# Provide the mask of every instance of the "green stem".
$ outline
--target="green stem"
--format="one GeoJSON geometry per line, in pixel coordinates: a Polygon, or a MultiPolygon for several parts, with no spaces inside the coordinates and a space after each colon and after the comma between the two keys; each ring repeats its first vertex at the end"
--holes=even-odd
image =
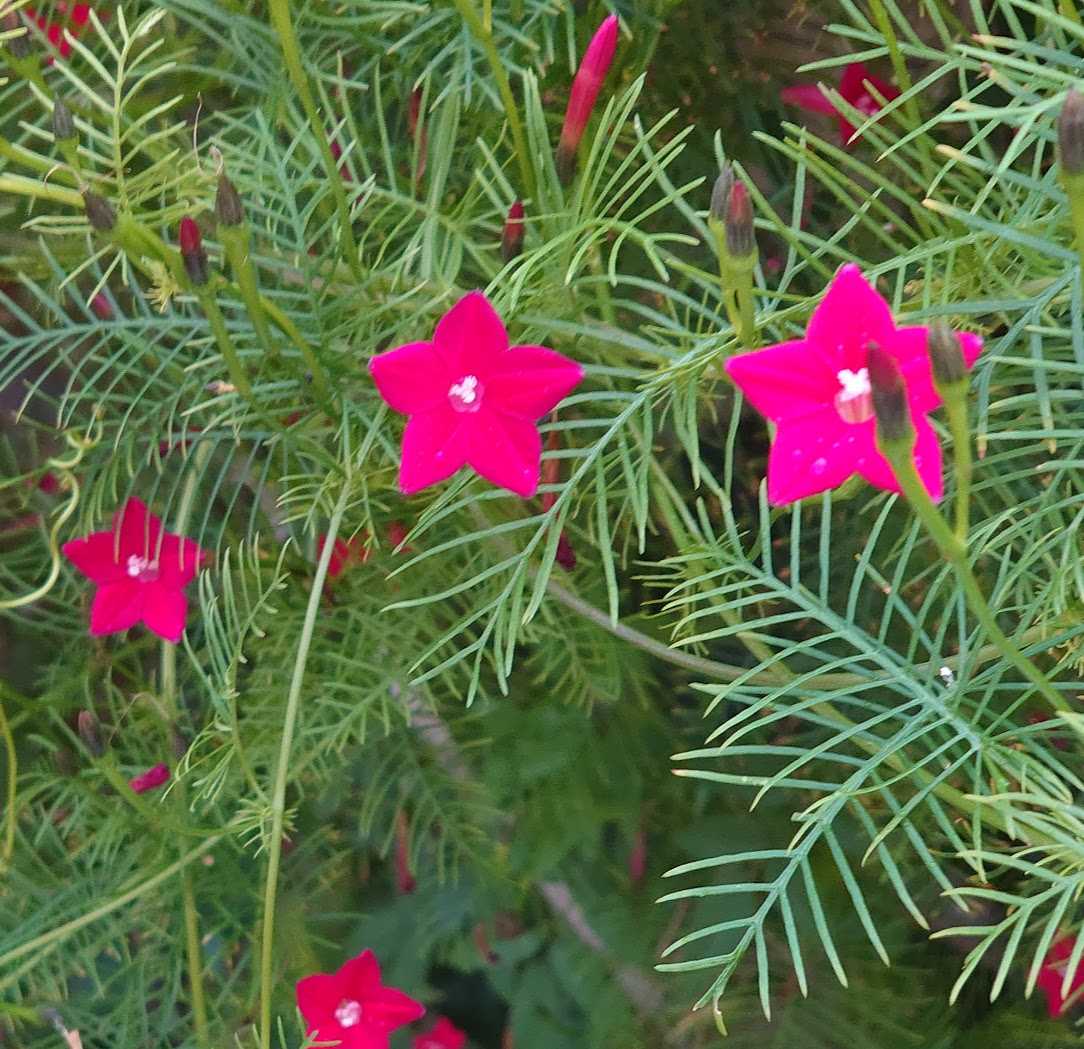
{"type": "Polygon", "coordinates": [[[0,195],[11,194],[18,196],[31,197],[68,205],[81,210],[83,206],[82,195],[76,190],[15,174],[5,173],[0,176],[0,195]]]}
{"type": "Polygon", "coordinates": [[[945,391],[942,396],[953,441],[953,462],[956,485],[955,504],[955,537],[966,548],[969,530],[970,500],[972,469],[971,435],[969,429],[966,383],[961,391],[945,391]]]}
{"type": "Polygon", "coordinates": [[[223,316],[212,291],[207,287],[196,288],[196,293],[226,364],[231,383],[244,398],[251,403],[254,399],[253,391],[236,349],[229,335],[223,316]]]}
{"type": "Polygon", "coordinates": [[[327,533],[317,565],[298,643],[298,648],[288,693],[272,792],[271,805],[272,820],[268,845],[268,864],[265,884],[260,959],[260,1049],[270,1049],[272,1032],[271,1015],[273,974],[274,923],[285,813],[285,799],[293,740],[299,713],[301,692],[307,661],[331,556],[349,498],[349,484],[345,482],[330,520],[327,533]]]}
{"type": "Polygon", "coordinates": [[[914,435],[907,441],[879,443],[879,448],[889,462],[905,497],[944,557],[953,567],[966,600],[974,615],[1004,658],[1019,670],[1057,711],[1067,711],[1071,708],[1035,664],[1023,654],[1014,642],[1002,632],[969,563],[966,548],[949,527],[937,509],[919,476],[913,460],[914,435]]]}
{"type": "Polygon", "coordinates": [[[3,737],[7,755],[7,801],[4,814],[4,841],[3,848],[0,852],[0,872],[10,864],[14,851],[16,823],[17,775],[17,756],[14,739],[2,700],[0,700],[0,733],[3,737]]]}
{"type": "Polygon", "coordinates": [[[750,274],[739,283],[736,289],[739,319],[739,337],[745,349],[754,349],[757,345],[752,275],[750,274]]]}
{"type": "MultiPolygon", "coordinates": [[[[902,92],[910,91],[913,85],[891,20],[881,0],[869,0],[873,17],[879,31],[884,38],[898,86],[902,92]]],[[[913,95],[904,103],[904,108],[910,121],[917,127],[921,119],[916,100],[913,95]]]]}
{"type": "Polygon", "coordinates": [[[272,323],[282,331],[298,349],[312,376],[314,390],[326,409],[331,413],[332,405],[331,389],[327,377],[312,348],[291,318],[270,299],[261,296],[261,303],[272,323]]]}
{"type": "Polygon", "coordinates": [[[353,232],[345,189],[338,166],[330,147],[324,123],[320,116],[302,60],[300,49],[293,24],[288,0],[269,0],[269,10],[272,25],[278,36],[289,77],[299,96],[322,158],[326,175],[329,180],[339,216],[341,249],[353,276],[359,283],[363,279],[358,250],[353,232]]]}
{"type": "Polygon", "coordinates": [[[1063,175],[1063,184],[1070,207],[1070,213],[1076,246],[1080,259],[1082,279],[1084,282],[1084,175],[1063,175]]]}
{"type": "Polygon", "coordinates": [[[270,328],[259,291],[256,271],[249,249],[249,233],[246,227],[220,227],[219,235],[236,282],[256,334],[268,356],[277,356],[277,349],[271,336],[270,328]]]}
{"type": "Polygon", "coordinates": [[[484,21],[475,8],[471,0],[453,0],[456,7],[485,53],[502,101],[512,137],[523,186],[523,198],[530,200],[535,194],[533,171],[523,127],[505,69],[491,32],[487,30],[484,21]]]}

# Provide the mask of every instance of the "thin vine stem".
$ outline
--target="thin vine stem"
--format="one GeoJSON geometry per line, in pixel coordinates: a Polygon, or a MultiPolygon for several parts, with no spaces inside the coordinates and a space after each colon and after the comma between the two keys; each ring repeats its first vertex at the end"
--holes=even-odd
{"type": "Polygon", "coordinates": [[[271,1006],[272,1002],[274,925],[285,813],[285,799],[292,747],[300,706],[300,696],[316,621],[322,599],[329,564],[349,498],[349,483],[344,482],[330,521],[317,564],[299,639],[297,652],[288,693],[271,796],[271,824],[261,932],[260,971],[260,1049],[270,1049],[272,1030],[271,1006]]]}
{"type": "Polygon", "coordinates": [[[970,496],[973,469],[970,432],[968,424],[966,393],[960,396],[951,396],[943,398],[953,443],[953,461],[956,486],[955,503],[954,533],[958,541],[966,547],[970,525],[970,496]]]}
{"type": "Polygon", "coordinates": [[[16,824],[17,778],[17,754],[13,735],[4,707],[2,697],[0,697],[0,734],[3,738],[7,757],[6,791],[7,795],[4,816],[4,831],[3,848],[0,854],[0,872],[10,864],[14,851],[16,824]]]}

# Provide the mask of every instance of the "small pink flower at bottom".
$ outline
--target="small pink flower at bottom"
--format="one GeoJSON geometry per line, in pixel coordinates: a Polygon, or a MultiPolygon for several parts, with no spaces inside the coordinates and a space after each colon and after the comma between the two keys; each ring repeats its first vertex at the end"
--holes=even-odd
{"type": "MultiPolygon", "coordinates": [[[[839,95],[848,104],[867,116],[873,116],[883,107],[870,91],[870,86],[888,103],[899,96],[900,91],[891,84],[873,75],[863,63],[851,63],[846,67],[839,86],[839,95]]],[[[817,84],[805,84],[786,88],[781,91],[781,100],[811,112],[826,114],[837,117],[841,141],[846,145],[851,145],[856,128],[817,84]]]]}
{"type": "Polygon", "coordinates": [[[554,408],[583,378],[582,366],[545,346],[510,346],[502,321],[484,295],[477,291],[466,294],[438,323],[431,342],[408,343],[371,359],[369,369],[382,397],[393,409],[410,417],[403,436],[399,484],[406,495],[445,480],[466,464],[487,480],[526,498],[534,494],[539,481],[541,442],[535,422],[554,408]]]}
{"type": "Polygon", "coordinates": [[[161,786],[170,780],[170,770],[165,764],[159,764],[129,780],[129,786],[136,794],[141,794],[161,786]]]}
{"type": "Polygon", "coordinates": [[[1037,986],[1045,993],[1049,1017],[1054,1018],[1060,1017],[1069,1003],[1076,1004],[1081,1000],[1077,993],[1084,985],[1084,965],[1078,965],[1070,979],[1069,987],[1063,997],[1062,990],[1067,964],[1075,945],[1075,939],[1070,936],[1064,936],[1052,945],[1044,959],[1037,978],[1037,986]]]}
{"type": "Polygon", "coordinates": [[[296,986],[297,1005],[305,1021],[310,1040],[337,1045],[344,1049],[388,1049],[390,1032],[420,1018],[425,1012],[424,1007],[397,989],[386,987],[381,983],[379,965],[371,950],[365,950],[362,954],[348,961],[334,974],[314,974],[299,980],[296,986]]]}
{"type": "MultiPolygon", "coordinates": [[[[757,409],[778,425],[768,461],[768,499],[778,506],[835,488],[857,473],[877,487],[896,492],[900,491],[892,469],[878,449],[870,383],[866,361],[871,341],[896,360],[904,377],[916,436],[915,465],[932,498],[942,498],[941,449],[926,415],[941,403],[932,379],[925,326],[896,328],[887,303],[866,281],[856,265],[843,265],[809,322],[804,338],[729,358],[725,367],[730,376],[757,409]]],[[[981,352],[981,340],[971,333],[958,334],[966,364],[970,367],[981,352]]]]}
{"type": "Polygon", "coordinates": [[[463,1049],[467,1040],[466,1034],[445,1017],[440,1017],[434,1026],[429,1032],[416,1036],[413,1041],[413,1049],[463,1049]]]}
{"type": "Polygon", "coordinates": [[[183,590],[193,579],[207,556],[194,541],[163,530],[161,520],[150,512],[140,499],[130,498],[122,509],[115,513],[112,528],[67,542],[62,549],[66,557],[98,587],[90,611],[90,634],[96,636],[124,631],[142,621],[153,633],[176,644],[183,634],[187,612],[187,598],[183,590]]]}

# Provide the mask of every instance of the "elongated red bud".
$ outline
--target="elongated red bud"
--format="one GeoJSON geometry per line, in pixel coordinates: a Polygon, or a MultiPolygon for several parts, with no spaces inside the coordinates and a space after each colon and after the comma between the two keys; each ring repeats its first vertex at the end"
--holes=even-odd
{"type": "Polygon", "coordinates": [[[913,440],[914,434],[907,397],[906,385],[897,361],[875,342],[869,342],[867,349],[867,365],[879,443],[892,443],[913,440]]]}
{"type": "Polygon", "coordinates": [[[733,258],[743,258],[751,254],[754,250],[753,214],[751,201],[748,189],[742,180],[734,178],[728,196],[725,220],[725,232],[727,251],[733,258]]]}
{"type": "Polygon", "coordinates": [[[170,779],[170,769],[164,764],[158,764],[129,780],[129,787],[138,795],[160,787],[170,779]]]}
{"type": "Polygon", "coordinates": [[[419,127],[423,94],[422,87],[414,88],[411,96],[408,121],[409,132],[412,139],[416,140],[417,152],[416,168],[414,174],[415,184],[420,183],[426,169],[428,148],[428,129],[425,124],[421,124],[419,134],[419,127]]]}
{"type": "Polygon", "coordinates": [[[179,228],[179,245],[185,269],[192,283],[197,286],[203,286],[208,281],[208,262],[206,254],[202,246],[202,240],[198,225],[192,218],[186,216],[181,220],[179,228]]]}
{"type": "Polygon", "coordinates": [[[104,753],[105,749],[100,730],[100,724],[97,717],[89,710],[80,710],[77,716],[77,728],[78,734],[89,754],[94,758],[100,758],[104,753]]]}
{"type": "Polygon", "coordinates": [[[397,816],[396,825],[396,840],[395,863],[397,891],[401,894],[410,894],[416,889],[416,880],[411,869],[409,854],[409,843],[410,837],[409,822],[405,811],[400,810],[397,816]]]}
{"type": "Polygon", "coordinates": [[[503,231],[501,245],[501,254],[504,261],[508,262],[517,257],[522,252],[525,232],[524,223],[524,206],[520,200],[515,200],[509,209],[503,231]]]}
{"type": "Polygon", "coordinates": [[[734,177],[732,167],[727,163],[722,170],[714,183],[709,210],[709,220],[715,223],[725,223],[727,214],[729,200],[734,183],[734,177]]]}
{"type": "Polygon", "coordinates": [[[566,571],[570,572],[574,570],[577,564],[577,556],[573,547],[565,532],[563,530],[559,537],[558,543],[555,555],[555,561],[566,571]]]}
{"type": "Polygon", "coordinates": [[[1084,174],[1084,95],[1074,87],[1068,91],[1057,121],[1057,129],[1060,165],[1062,171],[1065,175],[1074,176],[1084,174]]]}
{"type": "Polygon", "coordinates": [[[575,170],[575,156],[600,91],[613,60],[618,40],[619,24],[617,17],[612,15],[604,20],[589,43],[573,81],[560,138],[557,156],[557,170],[562,182],[568,184],[575,170]]]}

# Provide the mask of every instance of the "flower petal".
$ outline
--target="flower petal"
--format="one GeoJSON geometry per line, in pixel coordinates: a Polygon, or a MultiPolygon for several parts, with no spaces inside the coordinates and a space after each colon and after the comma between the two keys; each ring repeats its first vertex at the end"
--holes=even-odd
{"type": "Polygon", "coordinates": [[[844,264],[837,273],[824,298],[812,315],[806,333],[806,342],[824,354],[833,373],[843,369],[855,371],[866,366],[867,345],[872,340],[887,349],[895,332],[893,320],[887,302],[866,280],[856,264],[844,264]]]}
{"type": "Polygon", "coordinates": [[[892,341],[884,348],[896,358],[906,382],[908,397],[913,412],[928,412],[940,405],[941,399],[933,384],[932,369],[928,351],[928,328],[924,326],[910,326],[898,329],[892,341]]]}
{"type": "Polygon", "coordinates": [[[369,363],[369,370],[381,395],[393,410],[405,414],[412,414],[431,409],[447,399],[449,386],[458,376],[450,375],[447,363],[431,342],[415,342],[403,345],[373,357],[369,363]]]}
{"type": "Polygon", "coordinates": [[[114,532],[109,531],[95,532],[85,538],[72,540],[63,545],[62,551],[81,573],[97,584],[105,584],[127,578],[125,568],[116,556],[114,532]]]}
{"type": "Polygon", "coordinates": [[[122,564],[131,555],[154,559],[157,555],[158,538],[161,530],[161,520],[149,512],[145,504],[139,498],[131,497],[126,502],[124,506],[113,515],[113,532],[119,532],[119,553],[122,564]]]}
{"type": "Polygon", "coordinates": [[[342,990],[337,975],[318,973],[305,977],[297,982],[295,991],[298,1008],[308,1025],[314,1026],[333,1017],[334,1010],[343,998],[342,990]]]}
{"type": "Polygon", "coordinates": [[[839,91],[841,96],[853,106],[864,95],[871,94],[866,86],[867,82],[888,102],[899,96],[900,92],[895,86],[874,75],[864,63],[851,63],[846,68],[840,82],[839,91]]]}
{"type": "Polygon", "coordinates": [[[388,1032],[421,1018],[425,1012],[425,1007],[398,989],[387,987],[381,987],[378,992],[371,997],[365,999],[363,1003],[363,1012],[364,1020],[377,1030],[388,1032]]]}
{"type": "Polygon", "coordinates": [[[143,584],[134,580],[124,579],[123,581],[111,582],[99,587],[93,600],[90,613],[90,634],[95,637],[127,630],[139,622],[143,614],[143,584]]]}
{"type": "Polygon", "coordinates": [[[143,620],[148,629],[160,637],[175,644],[179,642],[184,631],[188,604],[186,596],[182,590],[172,588],[160,581],[143,584],[143,620]]]}
{"type": "Polygon", "coordinates": [[[399,481],[400,490],[405,494],[410,494],[446,479],[467,462],[466,429],[465,421],[473,416],[455,413],[448,404],[430,411],[414,415],[409,419],[403,435],[399,481]]]}
{"type": "Polygon", "coordinates": [[[807,111],[830,115],[835,115],[837,111],[835,106],[823,91],[819,85],[813,84],[801,84],[782,89],[780,96],[784,103],[794,105],[807,111]]]}
{"type": "Polygon", "coordinates": [[[170,588],[181,589],[191,582],[208,556],[194,540],[173,533],[163,532],[158,553],[160,580],[170,588]]]}
{"type": "Polygon", "coordinates": [[[368,1004],[369,997],[381,989],[380,980],[381,976],[379,962],[371,949],[366,949],[360,954],[348,960],[340,967],[335,976],[339,983],[342,997],[358,1000],[368,1004]]]}
{"type": "MultiPolygon", "coordinates": [[[[915,464],[920,477],[933,500],[939,501],[943,494],[942,459],[940,444],[935,433],[924,415],[912,412],[912,419],[916,431],[915,464]]],[[[899,492],[900,488],[890,465],[881,453],[875,449],[858,468],[858,472],[870,483],[876,487],[893,492],[899,492]]]]}
{"type": "Polygon", "coordinates": [[[496,356],[508,349],[508,337],[500,317],[481,291],[472,291],[461,298],[438,322],[433,340],[437,350],[446,361],[449,373],[453,373],[457,379],[465,374],[475,374],[484,378],[496,356]]]}
{"type": "Polygon", "coordinates": [[[781,421],[771,448],[768,465],[768,499],[774,505],[783,505],[838,487],[856,471],[858,462],[872,447],[873,423],[845,424],[833,409],[827,408],[818,413],[781,421]]]}
{"type": "Polygon", "coordinates": [[[725,364],[727,372],[753,405],[768,418],[778,422],[784,419],[802,416],[829,407],[840,388],[839,381],[824,356],[802,340],[779,343],[767,348],[729,358],[725,364]]]}
{"type": "Polygon", "coordinates": [[[538,485],[540,473],[541,439],[534,423],[517,417],[483,409],[473,417],[474,421],[469,431],[468,462],[475,471],[495,485],[508,489],[525,498],[532,496],[538,485]]]}
{"type": "Polygon", "coordinates": [[[578,363],[563,355],[545,347],[524,345],[513,347],[498,357],[485,380],[485,399],[489,406],[503,412],[536,421],[553,409],[583,378],[583,368],[578,363]]]}

